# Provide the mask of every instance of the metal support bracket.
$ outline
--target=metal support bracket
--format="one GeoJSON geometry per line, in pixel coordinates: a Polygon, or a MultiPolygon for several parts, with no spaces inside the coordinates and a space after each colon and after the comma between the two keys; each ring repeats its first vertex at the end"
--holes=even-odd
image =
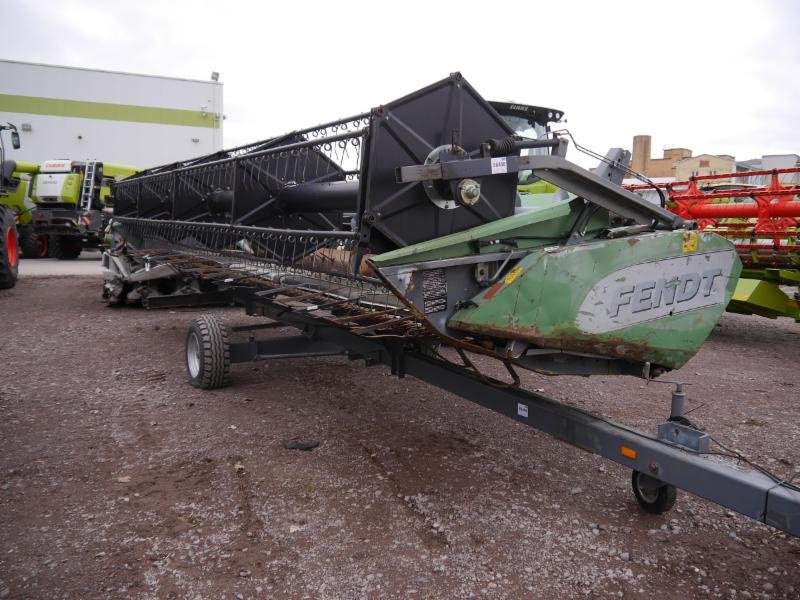
{"type": "Polygon", "coordinates": [[[254,361],[287,358],[300,358],[345,355],[346,351],[343,347],[337,344],[314,339],[310,339],[304,336],[294,336],[260,340],[251,339],[245,342],[235,342],[230,344],[230,357],[231,363],[249,362],[254,361]]]}
{"type": "Polygon", "coordinates": [[[142,297],[142,304],[145,309],[156,309],[178,307],[203,306],[226,305],[232,305],[233,293],[229,290],[182,294],[169,294],[165,295],[151,294],[142,297]]]}
{"type": "Polygon", "coordinates": [[[706,433],[676,422],[667,422],[659,425],[657,435],[658,439],[667,443],[699,453],[708,453],[710,449],[710,436],[706,433]]]}
{"type": "Polygon", "coordinates": [[[658,221],[675,230],[686,225],[683,219],[670,211],[650,203],[639,196],[558,156],[542,156],[530,155],[458,160],[428,165],[415,165],[396,168],[396,176],[398,183],[407,183],[416,181],[451,180],[482,177],[528,170],[532,170],[533,175],[619,215],[642,224],[658,221]]]}

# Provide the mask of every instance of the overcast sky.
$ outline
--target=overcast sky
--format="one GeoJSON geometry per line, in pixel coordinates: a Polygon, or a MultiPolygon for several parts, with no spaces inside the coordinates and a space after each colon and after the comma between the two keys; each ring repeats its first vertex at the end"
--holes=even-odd
{"type": "MultiPolygon", "coordinates": [[[[0,58],[200,79],[217,70],[224,85],[224,145],[232,146],[367,110],[460,70],[483,97],[556,107],[566,112],[569,128],[580,143],[602,152],[612,146],[630,147],[633,134],[651,133],[656,157],[664,146],[689,147],[696,153],[732,154],[740,160],[776,153],[800,153],[800,43],[796,29],[800,21],[800,1],[758,1],[580,2],[576,1],[478,2],[338,2],[292,1],[269,2],[142,0],[135,2],[94,1],[42,2],[3,0],[0,58]]],[[[584,165],[594,165],[571,150],[568,156],[584,165]]]]}

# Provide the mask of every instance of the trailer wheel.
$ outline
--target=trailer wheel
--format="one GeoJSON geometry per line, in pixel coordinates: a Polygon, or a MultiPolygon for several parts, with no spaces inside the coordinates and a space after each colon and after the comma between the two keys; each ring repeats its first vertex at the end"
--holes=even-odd
{"type": "Polygon", "coordinates": [[[14,216],[10,210],[6,206],[0,205],[0,289],[12,288],[16,283],[18,275],[19,259],[19,252],[17,230],[14,216]]]}
{"type": "Polygon", "coordinates": [[[24,258],[47,258],[49,250],[49,245],[47,236],[38,234],[30,228],[20,233],[20,244],[24,258]]]}
{"type": "Polygon", "coordinates": [[[632,475],[632,484],[633,492],[639,505],[646,511],[652,514],[662,514],[673,508],[677,498],[677,488],[639,471],[633,470],[632,475]]]}
{"type": "Polygon", "coordinates": [[[80,241],[70,236],[58,235],[54,235],[50,237],[49,246],[49,253],[51,257],[63,260],[73,260],[78,258],[82,250],[82,246],[80,241]]]}
{"type": "Polygon", "coordinates": [[[230,384],[230,349],[227,331],[223,323],[217,317],[210,315],[202,315],[192,320],[186,337],[186,363],[189,382],[195,387],[203,389],[216,389],[224,387],[230,384]]]}

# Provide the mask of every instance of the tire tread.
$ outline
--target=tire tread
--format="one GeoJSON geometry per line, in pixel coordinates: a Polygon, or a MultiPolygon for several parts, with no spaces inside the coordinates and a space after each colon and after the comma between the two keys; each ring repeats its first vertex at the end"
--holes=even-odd
{"type": "Polygon", "coordinates": [[[49,256],[61,260],[73,260],[78,258],[82,251],[81,241],[72,239],[70,236],[56,235],[51,235],[49,241],[49,256]]]}
{"type": "Polygon", "coordinates": [[[632,473],[631,482],[635,498],[642,509],[651,514],[659,515],[669,511],[673,508],[677,498],[677,487],[668,483],[658,488],[658,493],[655,502],[648,502],[639,492],[637,482],[638,473],[635,469],[632,473]]]}
{"type": "Polygon", "coordinates": [[[0,289],[8,289],[14,287],[17,281],[18,273],[19,259],[16,265],[12,267],[9,263],[9,258],[6,252],[6,232],[9,227],[16,229],[15,219],[13,214],[9,208],[4,205],[0,205],[0,289]]]}
{"type": "Polygon", "coordinates": [[[217,389],[229,386],[231,381],[230,370],[230,348],[227,330],[223,322],[213,315],[201,315],[192,320],[187,337],[187,352],[189,338],[195,333],[198,337],[202,354],[200,362],[200,371],[197,377],[188,376],[191,384],[202,389],[217,389]]]}

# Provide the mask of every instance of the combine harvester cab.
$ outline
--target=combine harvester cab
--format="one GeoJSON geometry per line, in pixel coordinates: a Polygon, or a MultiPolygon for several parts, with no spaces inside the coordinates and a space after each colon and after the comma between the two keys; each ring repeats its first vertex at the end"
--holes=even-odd
{"type": "Polygon", "coordinates": [[[243,306],[248,314],[273,320],[234,328],[234,333],[289,325],[300,331],[298,336],[231,341],[224,324],[211,314],[194,319],[186,336],[186,361],[189,383],[204,390],[229,385],[231,363],[282,358],[340,355],[388,366],[396,376],[410,375],[632,469],[633,492],[644,510],[661,514],[674,504],[676,485],[794,534],[800,533],[800,490],[767,474],[705,459],[711,438],[685,418],[683,386],[673,392],[669,418],[653,438],[522,388],[518,368],[553,374],[629,374],[649,379],[686,363],[702,344],[730,301],[742,265],[731,242],[714,233],[697,231],[693,223],[619,186],[625,153],[618,151],[593,174],[564,159],[565,141],[552,133],[532,138],[518,136],[500,114],[457,74],[366,113],[203,157],[147,170],[114,184],[113,248],[104,254],[104,296],[112,303],[139,302],[149,307],[227,303],[243,306]],[[483,372],[489,358],[504,366],[513,381],[501,381],[483,372]],[[526,185],[549,197],[525,205],[526,185]]]}
{"type": "Polygon", "coordinates": [[[36,234],[46,238],[50,256],[61,259],[76,259],[84,248],[101,248],[112,211],[109,202],[111,183],[135,173],[134,168],[94,161],[72,161],[65,159],[43,161],[33,176],[31,184],[31,198],[37,207],[32,212],[33,228],[36,234]]]}

